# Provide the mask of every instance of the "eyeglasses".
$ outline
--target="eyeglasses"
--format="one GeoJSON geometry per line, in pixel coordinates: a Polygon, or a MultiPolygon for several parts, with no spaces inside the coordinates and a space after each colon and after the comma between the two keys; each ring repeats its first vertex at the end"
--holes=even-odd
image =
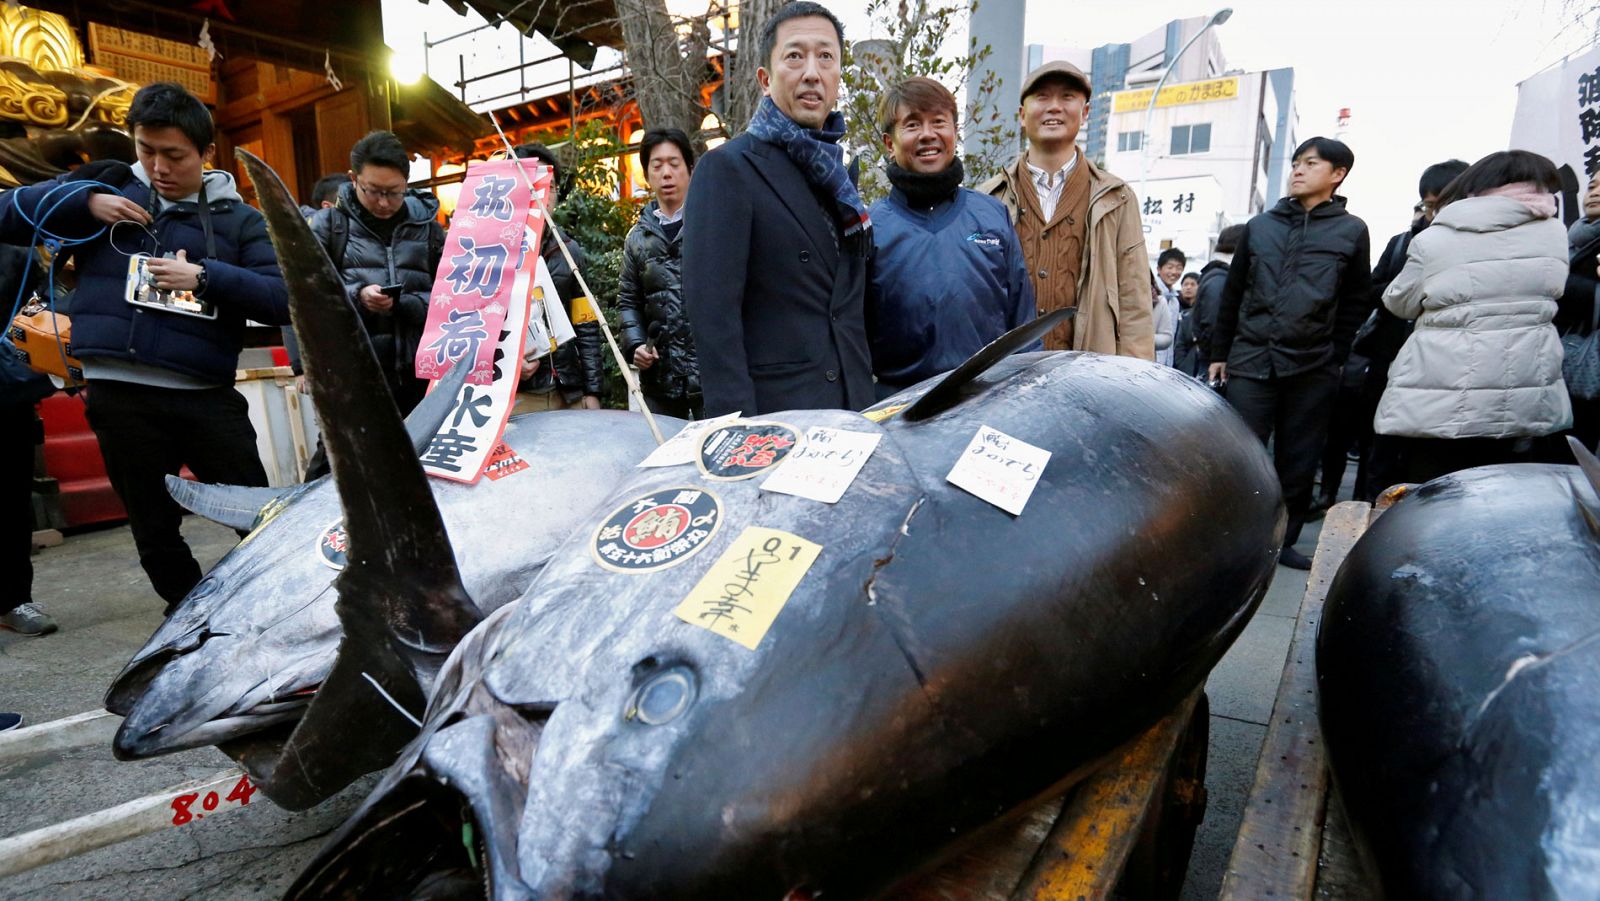
{"type": "Polygon", "coordinates": [[[1433,212],[1435,208],[1434,204],[1423,201],[1417,203],[1413,208],[1413,212],[1419,215],[1433,212]]]}
{"type": "Polygon", "coordinates": [[[368,197],[374,200],[385,200],[395,202],[402,200],[406,193],[405,189],[390,191],[379,190],[368,186],[357,180],[356,185],[358,189],[368,197]]]}

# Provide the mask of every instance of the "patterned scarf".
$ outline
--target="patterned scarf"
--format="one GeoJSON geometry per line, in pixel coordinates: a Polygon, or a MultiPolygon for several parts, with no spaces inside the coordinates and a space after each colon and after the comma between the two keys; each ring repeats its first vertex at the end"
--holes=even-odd
{"type": "Polygon", "coordinates": [[[843,151],[838,142],[844,134],[844,117],[837,111],[830,112],[822,129],[806,129],[781,112],[770,97],[764,97],[747,128],[756,138],[782,148],[801,171],[809,184],[833,199],[836,207],[834,219],[848,243],[867,244],[865,240],[851,240],[857,235],[865,236],[872,226],[868,210],[843,165],[843,151]]]}

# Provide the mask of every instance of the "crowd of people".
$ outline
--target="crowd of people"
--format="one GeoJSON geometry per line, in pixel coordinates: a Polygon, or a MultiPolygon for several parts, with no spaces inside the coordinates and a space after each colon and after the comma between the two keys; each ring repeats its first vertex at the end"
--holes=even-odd
{"type": "MultiPolygon", "coordinates": [[[[1562,459],[1558,438],[1573,433],[1591,447],[1600,435],[1600,361],[1590,365],[1600,289],[1600,179],[1590,185],[1582,217],[1566,232],[1557,213],[1557,172],[1549,160],[1520,150],[1435,165],[1422,173],[1412,229],[1391,239],[1373,266],[1367,225],[1347,211],[1341,189],[1356,160],[1342,141],[1314,136],[1295,149],[1286,197],[1247,222],[1223,228],[1203,266],[1175,248],[1161,249],[1152,267],[1134,191],[1078,147],[1093,90],[1085,74],[1066,61],[1045,62],[1021,81],[1017,117],[1026,148],[990,179],[970,187],[958,152],[959,106],[948,86],[921,76],[886,88],[877,107],[889,195],[868,206],[841,147],[845,121],[837,109],[844,42],[842,23],[821,4],[798,0],[771,15],[759,38],[761,102],[745,132],[703,156],[681,130],[654,128],[637,151],[652,196],[625,239],[616,305],[622,356],[640,371],[644,400],[655,412],[687,419],[803,408],[857,409],[953,367],[1005,332],[1059,309],[1076,310],[1032,348],[1123,355],[1171,366],[1220,392],[1272,453],[1290,519],[1279,562],[1305,570],[1310,561],[1294,546],[1306,521],[1337,500],[1348,461],[1357,460],[1355,497],[1369,500],[1385,487],[1488,463],[1562,459]]],[[[186,465],[205,482],[266,485],[243,397],[231,386],[246,320],[283,326],[291,348],[286,289],[260,214],[241,200],[230,174],[206,167],[216,150],[207,108],[176,84],[155,84],[140,90],[128,114],[138,160],[89,164],[59,179],[0,195],[0,241],[29,247],[47,204],[55,234],[88,236],[68,247],[79,278],[69,303],[88,413],[114,487],[127,510],[141,564],[170,611],[202,579],[162,479],[186,465]],[[192,292],[214,315],[187,317],[126,302],[128,255],[144,253],[155,288],[192,292]]],[[[408,412],[424,394],[412,368],[445,238],[433,195],[408,188],[409,155],[393,133],[373,132],[351,148],[349,172],[323,178],[304,211],[360,314],[398,410],[408,412]]],[[[555,351],[533,347],[521,362],[518,411],[598,407],[603,393],[602,336],[577,279],[584,251],[549,228],[539,249],[578,336],[555,351]]],[[[25,591],[6,597],[0,628],[40,636],[56,625],[25,591]]],[[[41,382],[8,372],[0,404],[6,422],[32,422],[41,382]]],[[[534,143],[515,152],[554,167],[558,192],[569,188],[553,153],[534,143]]],[[[27,572],[21,537],[11,536],[5,550],[27,572]]],[[[19,507],[22,464],[4,467],[19,507]]]]}

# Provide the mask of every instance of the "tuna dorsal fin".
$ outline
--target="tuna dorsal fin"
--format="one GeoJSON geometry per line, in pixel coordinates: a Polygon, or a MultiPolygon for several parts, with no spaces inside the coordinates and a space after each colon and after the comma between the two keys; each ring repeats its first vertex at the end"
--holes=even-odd
{"type": "Polygon", "coordinates": [[[1591,500],[1580,493],[1576,499],[1591,529],[1596,535],[1600,535],[1600,461],[1575,438],[1569,435],[1567,439],[1570,448],[1595,495],[1595,500],[1591,500]]]}
{"type": "Polygon", "coordinates": [[[1063,308],[1008,332],[984,347],[946,376],[902,413],[900,418],[910,421],[927,419],[957,404],[961,399],[961,389],[1003,359],[1047,334],[1058,325],[1074,317],[1076,308],[1063,308]]]}
{"type": "Polygon", "coordinates": [[[238,530],[249,530],[253,528],[261,511],[269,504],[282,499],[294,489],[238,486],[202,483],[167,474],[165,482],[169,495],[181,506],[216,523],[238,530]]]}
{"type": "MultiPolygon", "coordinates": [[[[414,698],[424,693],[452,648],[482,617],[463,587],[443,521],[410,438],[392,401],[356,310],[345,299],[339,276],[280,179],[263,161],[241,149],[235,153],[255,186],[285,280],[313,400],[327,428],[324,439],[348,534],[348,564],[336,580],[338,614],[346,632],[332,676],[366,676],[391,697],[414,698]]],[[[363,704],[388,704],[376,691],[329,691],[327,682],[289,746],[308,728],[361,728],[363,704]],[[342,700],[346,709],[334,711],[325,708],[342,700]]]]}
{"type": "Polygon", "coordinates": [[[471,366],[453,366],[405,419],[405,428],[416,454],[422,455],[451,411],[470,370],[471,366]]]}

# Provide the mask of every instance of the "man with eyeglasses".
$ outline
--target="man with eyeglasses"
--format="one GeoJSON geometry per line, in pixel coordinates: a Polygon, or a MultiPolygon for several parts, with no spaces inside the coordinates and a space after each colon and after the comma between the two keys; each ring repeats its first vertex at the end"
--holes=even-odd
{"type": "MultiPolygon", "coordinates": [[[[316,212],[310,225],[339,272],[348,296],[359,311],[397,407],[404,416],[424,397],[426,382],[415,377],[414,360],[427,315],[429,297],[442,252],[445,234],[437,220],[438,202],[429,191],[407,191],[410,159],[398,137],[389,131],[374,131],[357,142],[351,150],[349,181],[340,190],[334,205],[316,212]]],[[[322,471],[315,464],[308,476],[322,471]]]]}

